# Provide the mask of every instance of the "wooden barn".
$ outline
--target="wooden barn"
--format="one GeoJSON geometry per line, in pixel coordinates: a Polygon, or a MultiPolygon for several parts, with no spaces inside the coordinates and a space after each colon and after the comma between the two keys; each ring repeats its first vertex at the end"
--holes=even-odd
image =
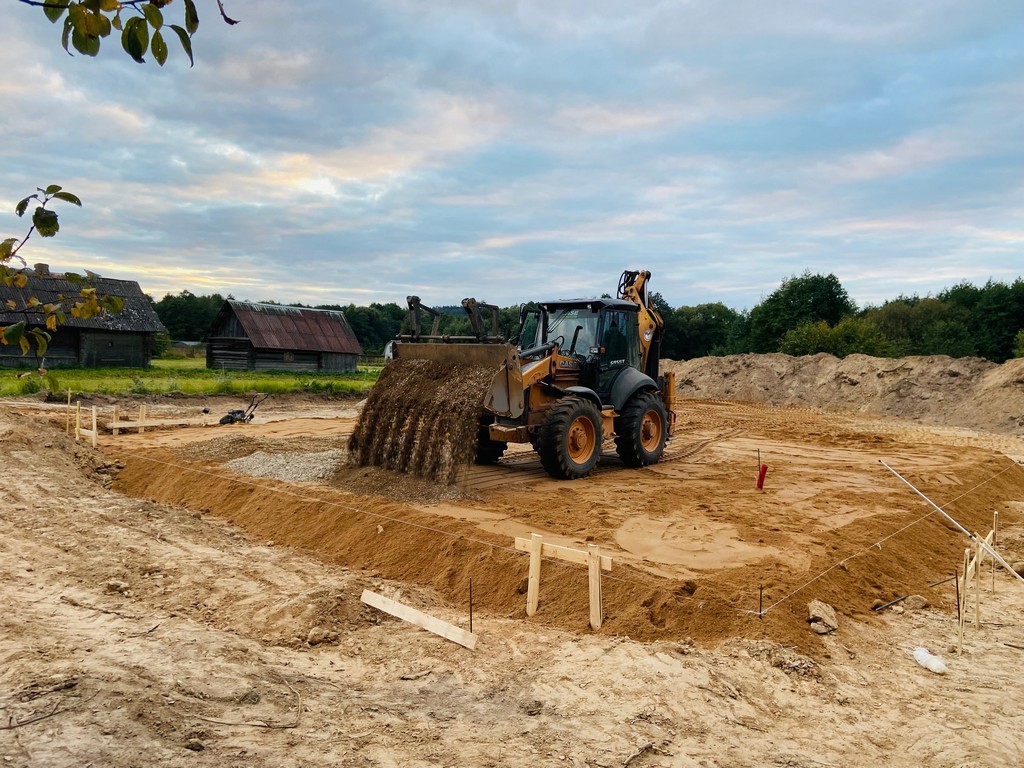
{"type": "MultiPolygon", "coordinates": [[[[44,365],[48,368],[75,366],[90,367],[148,367],[152,359],[155,335],[165,330],[158,317],[149,298],[144,294],[137,282],[102,278],[88,280],[88,285],[97,289],[99,294],[119,297],[124,303],[123,311],[81,320],[66,314],[66,322],[50,333],[52,337],[42,361],[32,353],[23,356],[18,345],[0,345],[0,367],[35,368],[44,365]]],[[[8,301],[12,301],[21,310],[29,297],[34,297],[44,304],[61,302],[60,296],[78,297],[84,284],[67,282],[62,274],[50,273],[46,266],[40,263],[24,288],[0,286],[0,325],[10,325],[33,317],[9,309],[8,301]]],[[[36,327],[44,327],[42,320],[36,327]]]]}
{"type": "Polygon", "coordinates": [[[362,349],[342,312],[227,300],[216,317],[207,338],[207,369],[354,372],[362,349]]]}

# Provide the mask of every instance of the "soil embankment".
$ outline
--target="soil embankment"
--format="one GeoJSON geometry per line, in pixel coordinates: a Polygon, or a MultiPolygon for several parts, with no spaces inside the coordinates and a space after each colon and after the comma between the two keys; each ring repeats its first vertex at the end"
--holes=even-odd
{"type": "Polygon", "coordinates": [[[799,357],[780,354],[694,358],[687,361],[663,361],[663,367],[676,373],[679,394],[686,398],[738,400],[768,404],[833,409],[914,420],[924,423],[1010,434],[1024,434],[1024,358],[999,365],[979,358],[913,357],[893,359],[854,355],[841,359],[827,354],[799,357]]]}

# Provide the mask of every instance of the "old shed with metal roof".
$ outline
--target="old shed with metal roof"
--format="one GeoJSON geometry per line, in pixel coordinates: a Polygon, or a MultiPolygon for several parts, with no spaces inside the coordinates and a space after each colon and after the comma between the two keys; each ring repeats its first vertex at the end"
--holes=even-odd
{"type": "Polygon", "coordinates": [[[88,280],[86,284],[67,281],[63,274],[51,273],[46,265],[38,264],[33,271],[27,269],[28,284],[21,288],[0,284],[0,326],[11,325],[27,319],[30,327],[44,327],[45,319],[41,314],[26,313],[24,309],[31,296],[43,304],[71,303],[78,298],[83,287],[94,287],[99,294],[119,297],[124,305],[121,311],[85,319],[75,318],[66,312],[64,321],[52,335],[43,359],[32,354],[22,355],[19,345],[0,345],[0,367],[61,367],[74,366],[97,367],[149,367],[152,358],[155,334],[165,331],[149,298],[144,294],[137,282],[98,277],[88,280]]]}
{"type": "Polygon", "coordinates": [[[358,359],[362,349],[343,313],[338,311],[227,300],[215,319],[207,339],[207,367],[212,369],[352,372],[356,370],[358,359]]]}

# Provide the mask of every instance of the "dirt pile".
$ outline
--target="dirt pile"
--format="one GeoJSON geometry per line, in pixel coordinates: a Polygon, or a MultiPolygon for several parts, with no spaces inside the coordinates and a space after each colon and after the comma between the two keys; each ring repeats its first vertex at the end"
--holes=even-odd
{"type": "Polygon", "coordinates": [[[755,355],[748,354],[722,357],[704,357],[681,362],[662,360],[663,367],[676,373],[680,395],[697,399],[730,399],[778,405],[790,405],[844,410],[916,420],[926,423],[1024,435],[1024,360],[1012,360],[1000,365],[978,358],[953,358],[938,356],[893,359],[854,355],[841,359],[825,354],[797,357],[780,354],[755,355]]]}
{"type": "Polygon", "coordinates": [[[396,360],[386,367],[369,395],[349,443],[350,454],[358,466],[376,466],[403,472],[408,472],[443,482],[453,482],[462,466],[472,463],[475,456],[478,430],[484,393],[495,375],[492,368],[421,360],[396,360]]]}

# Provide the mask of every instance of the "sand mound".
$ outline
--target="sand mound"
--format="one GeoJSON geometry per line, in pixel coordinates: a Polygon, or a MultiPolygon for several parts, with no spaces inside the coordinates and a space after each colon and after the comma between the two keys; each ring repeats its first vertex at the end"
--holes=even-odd
{"type": "Polygon", "coordinates": [[[912,357],[893,359],[854,355],[841,359],[827,354],[799,357],[777,354],[757,355],[747,354],[722,357],[704,357],[681,362],[662,360],[664,369],[676,372],[680,395],[698,399],[730,399],[771,404],[845,410],[910,419],[926,423],[1024,435],[1024,358],[999,365],[979,358],[952,358],[944,356],[912,357]]]}
{"type": "Polygon", "coordinates": [[[492,368],[413,359],[394,361],[385,368],[369,395],[349,444],[349,451],[358,467],[376,466],[450,483],[454,481],[460,469],[472,462],[476,452],[477,432],[483,410],[483,395],[495,375],[492,368]]]}

